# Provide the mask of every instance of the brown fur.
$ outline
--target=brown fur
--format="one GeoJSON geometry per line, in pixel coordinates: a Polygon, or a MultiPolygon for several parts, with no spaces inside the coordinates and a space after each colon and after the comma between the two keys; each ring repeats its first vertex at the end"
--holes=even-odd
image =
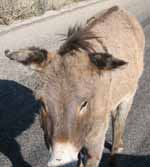
{"type": "Polygon", "coordinates": [[[110,117],[112,114],[114,122],[113,147],[112,154],[118,153],[122,145],[123,131],[126,118],[132,103],[129,99],[133,99],[135,92],[137,88],[138,82],[143,70],[143,65],[144,43],[145,45],[144,35],[141,27],[135,18],[123,10],[118,7],[113,7],[101,15],[98,15],[88,21],[84,28],[74,28],[69,30],[66,41],[55,54],[51,54],[49,61],[45,64],[41,75],[45,84],[39,94],[45,107],[41,110],[41,119],[42,127],[46,136],[46,140],[52,148],[57,143],[71,143],[79,150],[83,147],[87,149],[90,156],[85,166],[88,167],[94,167],[98,166],[98,160],[100,160],[103,150],[105,137],[110,117]]]}

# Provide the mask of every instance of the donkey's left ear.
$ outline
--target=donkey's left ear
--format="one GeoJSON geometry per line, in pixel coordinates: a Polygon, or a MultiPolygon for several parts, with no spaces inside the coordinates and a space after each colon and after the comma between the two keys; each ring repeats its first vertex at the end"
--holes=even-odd
{"type": "Polygon", "coordinates": [[[128,63],[123,60],[113,57],[111,54],[105,53],[93,53],[89,55],[91,62],[95,65],[100,69],[105,70],[110,70],[115,69],[128,64],[128,63]]]}
{"type": "Polygon", "coordinates": [[[12,51],[6,50],[5,52],[5,56],[12,60],[14,60],[26,66],[30,66],[32,70],[40,71],[46,67],[52,60],[54,58],[54,54],[48,52],[47,50],[35,47],[30,47],[28,48],[20,49],[16,51],[10,52],[12,51]]]}

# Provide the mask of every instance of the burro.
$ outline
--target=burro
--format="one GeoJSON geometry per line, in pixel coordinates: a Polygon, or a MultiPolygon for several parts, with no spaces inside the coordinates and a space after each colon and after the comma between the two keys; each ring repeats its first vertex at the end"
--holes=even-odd
{"type": "Polygon", "coordinates": [[[49,167],[64,165],[79,159],[77,166],[96,167],[101,159],[104,146],[105,137],[110,118],[112,117],[113,123],[113,142],[111,156],[123,150],[123,133],[127,116],[131,106],[136,91],[138,86],[138,82],[143,70],[143,60],[145,40],[142,28],[135,17],[127,13],[125,10],[115,6],[89,19],[84,26],[75,26],[69,29],[66,35],[66,39],[60,48],[54,53],[48,51],[37,47],[31,47],[14,51],[5,50],[5,55],[9,58],[30,67],[41,75],[44,85],[39,91],[37,97],[41,104],[40,120],[44,133],[44,139],[50,154],[50,159],[48,163],[49,167]]]}

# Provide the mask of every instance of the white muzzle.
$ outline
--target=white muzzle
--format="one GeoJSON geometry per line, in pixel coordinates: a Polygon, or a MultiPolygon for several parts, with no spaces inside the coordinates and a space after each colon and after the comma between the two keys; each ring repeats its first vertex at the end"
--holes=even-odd
{"type": "Polygon", "coordinates": [[[53,151],[50,159],[48,163],[48,167],[55,167],[63,165],[68,164],[74,161],[77,161],[78,152],[74,145],[73,145],[69,143],[56,143],[53,149],[53,151]]]}

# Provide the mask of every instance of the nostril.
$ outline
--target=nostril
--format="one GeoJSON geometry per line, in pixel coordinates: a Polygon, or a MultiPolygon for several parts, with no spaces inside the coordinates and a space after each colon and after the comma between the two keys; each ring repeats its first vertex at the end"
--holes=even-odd
{"type": "Polygon", "coordinates": [[[57,161],[61,161],[61,159],[56,159],[57,161]]]}

